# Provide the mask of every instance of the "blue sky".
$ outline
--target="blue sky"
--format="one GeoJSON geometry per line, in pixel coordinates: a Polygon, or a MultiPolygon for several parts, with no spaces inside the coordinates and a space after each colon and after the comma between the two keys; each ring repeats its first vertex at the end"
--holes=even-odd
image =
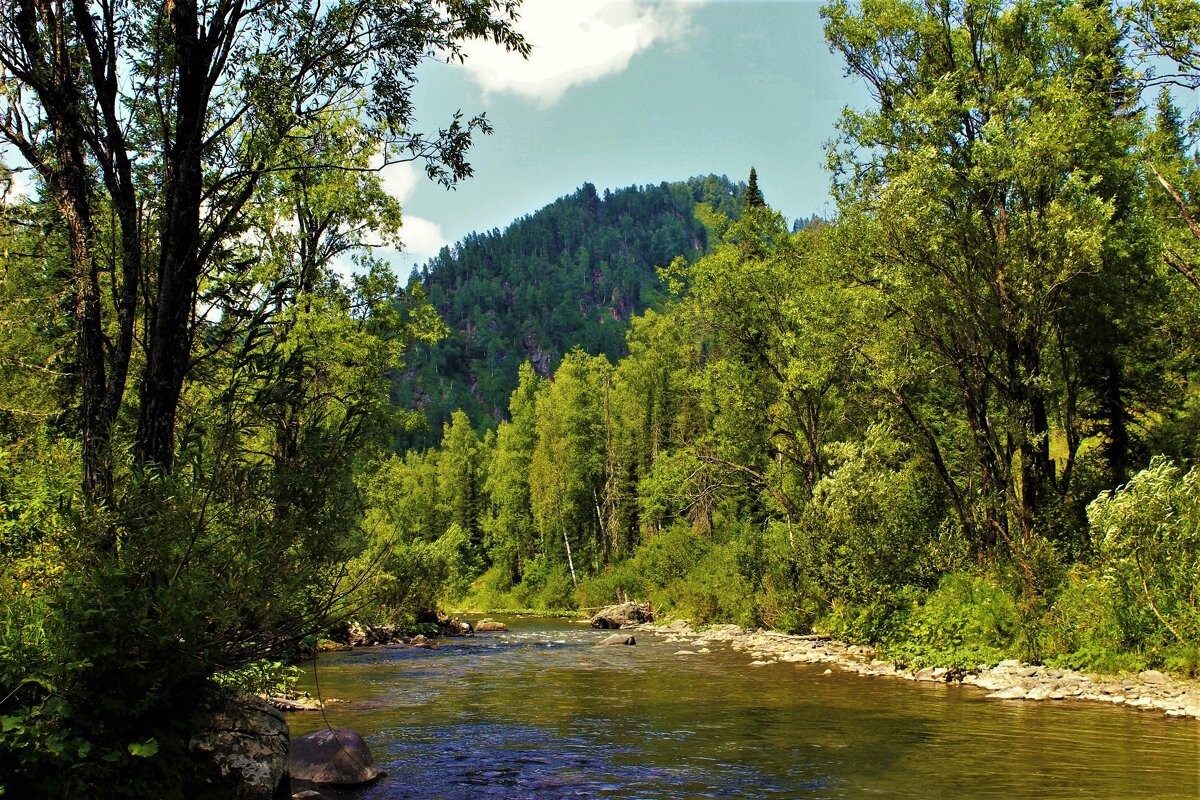
{"type": "Polygon", "coordinates": [[[681,179],[711,172],[743,180],[754,165],[767,201],[790,218],[831,211],[827,176],[823,169],[824,151],[842,107],[869,102],[863,83],[845,76],[841,60],[825,47],[818,3],[777,1],[641,2],[634,0],[525,0],[520,27],[536,50],[527,64],[486,45],[473,46],[465,66],[427,65],[416,96],[421,125],[434,128],[458,108],[469,114],[486,110],[496,133],[478,140],[471,159],[476,175],[451,192],[427,181],[419,169],[406,165],[388,169],[385,183],[402,201],[406,216],[405,251],[392,258],[401,272],[469,232],[501,227],[590,181],[600,189],[681,179]]]}

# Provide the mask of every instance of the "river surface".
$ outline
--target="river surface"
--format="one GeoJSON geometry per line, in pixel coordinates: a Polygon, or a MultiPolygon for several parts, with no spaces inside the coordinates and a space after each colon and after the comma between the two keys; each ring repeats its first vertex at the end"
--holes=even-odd
{"type": "MultiPolygon", "coordinates": [[[[1154,713],[1081,702],[986,701],[982,689],[824,672],[825,666],[780,663],[750,668],[751,656],[726,649],[690,656],[673,655],[689,644],[638,633],[634,647],[595,647],[608,633],[565,622],[503,618],[512,631],[441,641],[437,651],[383,647],[320,655],[316,674],[323,696],[350,701],[327,707],[328,723],[362,732],[387,776],[373,787],[329,796],[373,800],[385,798],[1121,798],[1200,798],[1200,721],[1168,719],[1154,713]]],[[[289,714],[293,736],[325,727],[319,712],[289,714]]],[[[316,690],[310,665],[302,689],[316,690]]]]}

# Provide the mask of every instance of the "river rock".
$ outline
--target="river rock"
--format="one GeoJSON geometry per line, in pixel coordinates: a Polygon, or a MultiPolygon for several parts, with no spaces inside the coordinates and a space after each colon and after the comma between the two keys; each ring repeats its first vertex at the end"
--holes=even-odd
{"type": "Polygon", "coordinates": [[[426,637],[423,634],[419,634],[410,638],[407,644],[411,647],[425,649],[436,649],[435,645],[426,637]]]}
{"type": "MultiPolygon", "coordinates": [[[[323,707],[321,702],[305,694],[306,695],[271,695],[261,698],[267,703],[281,711],[289,712],[308,711],[320,711],[323,707]]],[[[325,702],[336,702],[331,699],[325,702]]]]}
{"type": "Polygon", "coordinates": [[[188,744],[189,797],[198,800],[285,800],[291,796],[288,767],[289,739],[288,726],[280,711],[251,696],[220,693],[205,701],[191,719],[192,731],[188,744]]]}
{"type": "Polygon", "coordinates": [[[615,646],[624,645],[631,646],[636,644],[635,636],[627,635],[614,634],[599,643],[597,646],[615,646]]]}
{"type": "Polygon", "coordinates": [[[472,636],[474,631],[473,627],[468,622],[451,617],[439,611],[436,616],[438,626],[441,628],[443,635],[452,636],[472,636]]]}
{"type": "Polygon", "coordinates": [[[1168,677],[1162,672],[1155,670],[1147,670],[1139,673],[1138,677],[1143,683],[1152,684],[1164,684],[1168,682],[1168,677]]]}
{"type": "Polygon", "coordinates": [[[330,633],[330,642],[345,647],[359,647],[389,644],[400,640],[400,632],[395,625],[387,624],[380,624],[359,620],[349,620],[342,623],[330,633]]]}
{"type": "Polygon", "coordinates": [[[506,624],[494,621],[490,619],[485,619],[478,622],[474,627],[475,632],[507,632],[509,629],[506,624]]]}
{"type": "Polygon", "coordinates": [[[988,698],[1009,700],[1010,699],[1025,699],[1027,695],[1026,689],[1019,685],[1014,685],[1004,689],[987,695],[988,698]]]}
{"type": "Polygon", "coordinates": [[[602,609],[592,617],[590,623],[593,628],[607,629],[618,628],[627,625],[638,624],[653,621],[653,616],[650,604],[646,603],[627,602],[602,609]]]}
{"type": "Polygon", "coordinates": [[[332,786],[351,787],[366,786],[380,779],[385,773],[375,762],[366,743],[358,733],[348,728],[329,728],[295,739],[291,744],[291,752],[288,762],[292,779],[317,786],[332,786]]]}
{"type": "Polygon", "coordinates": [[[1058,692],[1055,698],[1056,691],[1051,687],[1043,686],[1035,686],[1027,691],[1024,696],[1026,700],[1037,701],[1042,701],[1052,699],[1062,699],[1062,693],[1058,692]]]}

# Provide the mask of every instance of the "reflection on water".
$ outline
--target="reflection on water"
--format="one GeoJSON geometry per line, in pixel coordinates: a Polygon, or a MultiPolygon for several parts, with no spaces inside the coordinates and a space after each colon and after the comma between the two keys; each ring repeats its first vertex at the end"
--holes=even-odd
{"type": "MultiPolygon", "coordinates": [[[[323,695],[351,701],[326,710],[331,725],[353,727],[364,735],[388,777],[374,787],[344,794],[354,798],[737,798],[1200,798],[1200,722],[1093,704],[985,701],[979,689],[854,676],[807,665],[779,664],[750,669],[747,655],[719,649],[708,655],[674,656],[685,645],[639,634],[636,647],[594,647],[607,633],[568,623],[510,619],[511,633],[489,633],[447,642],[438,651],[380,648],[321,655],[318,674],[323,695]]],[[[293,736],[324,726],[319,714],[291,714],[293,736]]],[[[314,690],[311,668],[304,689],[314,690]]]]}

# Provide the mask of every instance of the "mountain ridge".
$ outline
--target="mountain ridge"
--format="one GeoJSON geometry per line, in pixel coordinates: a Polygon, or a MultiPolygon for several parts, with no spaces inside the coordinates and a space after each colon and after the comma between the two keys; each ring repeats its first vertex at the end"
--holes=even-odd
{"type": "Polygon", "coordinates": [[[711,232],[704,221],[739,216],[746,185],[723,176],[711,175],[670,182],[632,186],[600,192],[591,183],[511,222],[505,229],[469,234],[413,273],[450,331],[438,344],[415,346],[394,388],[394,399],[400,407],[419,409],[428,418],[428,429],[408,434],[404,446],[427,446],[440,440],[443,425],[457,408],[465,409],[477,429],[491,428],[502,418],[521,363],[529,359],[542,375],[550,375],[564,353],[575,347],[616,360],[625,353],[624,335],[631,317],[666,301],[669,292],[655,271],[681,256],[691,262],[708,252],[711,232]]]}

